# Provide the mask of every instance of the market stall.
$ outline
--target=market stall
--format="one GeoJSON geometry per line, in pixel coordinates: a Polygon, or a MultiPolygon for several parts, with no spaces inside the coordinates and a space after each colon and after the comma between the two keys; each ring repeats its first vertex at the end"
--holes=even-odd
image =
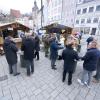
{"type": "MultiPolygon", "coordinates": [[[[52,38],[52,34],[56,35],[56,37],[58,41],[59,44],[64,47],[66,44],[67,38],[72,32],[73,28],[63,25],[55,23],[51,24],[43,27],[42,29],[47,31],[46,32],[46,33],[51,35],[50,38],[51,36],[52,38]]],[[[63,49],[62,49],[58,51],[58,56],[59,54],[58,59],[60,59],[63,49]]]]}
{"type": "Polygon", "coordinates": [[[0,24],[0,54],[1,54],[3,49],[2,48],[3,42],[6,37],[10,35],[11,36],[15,39],[12,39],[15,41],[18,47],[19,48],[20,48],[22,40],[19,36],[19,31],[25,33],[25,32],[29,32],[30,28],[18,22],[14,22],[10,23],[0,24]]]}
{"type": "Polygon", "coordinates": [[[72,33],[73,28],[63,25],[55,23],[52,24],[48,25],[43,27],[42,29],[46,30],[46,33],[50,34],[55,33],[57,33],[57,36],[60,41],[60,36],[63,35],[64,39],[64,45],[67,40],[68,35],[72,33]]]}
{"type": "Polygon", "coordinates": [[[17,38],[19,38],[19,32],[17,31],[22,31],[24,33],[29,31],[30,29],[30,28],[18,22],[11,22],[13,23],[9,23],[1,24],[0,27],[0,33],[2,34],[2,38],[5,39],[8,35],[12,36],[15,40],[16,43],[19,43],[19,40],[22,40],[17,38]],[[18,41],[17,42],[17,40],[18,40],[18,41]]]}

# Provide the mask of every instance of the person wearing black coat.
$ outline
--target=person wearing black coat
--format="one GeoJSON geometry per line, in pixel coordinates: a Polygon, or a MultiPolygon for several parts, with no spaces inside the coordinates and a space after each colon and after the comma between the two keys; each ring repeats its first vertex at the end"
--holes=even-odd
{"type": "Polygon", "coordinates": [[[30,72],[33,73],[34,71],[34,55],[35,43],[34,39],[30,36],[27,36],[24,40],[21,47],[21,50],[24,51],[24,57],[26,64],[27,71],[27,75],[30,76],[30,72]]]}
{"type": "Polygon", "coordinates": [[[35,59],[37,55],[37,60],[39,60],[39,56],[40,46],[40,40],[38,36],[36,36],[35,39],[35,59]]]}
{"type": "Polygon", "coordinates": [[[67,45],[65,50],[63,50],[62,57],[64,61],[64,66],[63,73],[63,77],[62,81],[64,82],[66,77],[66,73],[70,74],[68,76],[68,85],[71,85],[72,83],[72,75],[75,69],[76,65],[76,60],[80,60],[79,59],[78,53],[73,49],[73,43],[71,43],[67,45]]]}
{"type": "Polygon", "coordinates": [[[99,51],[96,47],[97,45],[96,41],[91,41],[93,42],[89,43],[87,52],[86,53],[84,57],[82,57],[82,60],[84,60],[83,66],[83,70],[82,79],[80,80],[79,78],[78,81],[81,85],[85,85],[90,88],[90,85],[89,87],[90,83],[92,74],[92,72],[96,70],[98,60],[99,56],[98,53],[99,55],[99,51]]]}
{"type": "Polygon", "coordinates": [[[21,74],[17,72],[17,55],[18,47],[17,49],[16,45],[14,41],[12,41],[12,37],[10,36],[6,37],[6,38],[4,42],[3,47],[5,53],[6,59],[8,63],[9,67],[9,73],[12,74],[12,72],[14,76],[21,74]]]}

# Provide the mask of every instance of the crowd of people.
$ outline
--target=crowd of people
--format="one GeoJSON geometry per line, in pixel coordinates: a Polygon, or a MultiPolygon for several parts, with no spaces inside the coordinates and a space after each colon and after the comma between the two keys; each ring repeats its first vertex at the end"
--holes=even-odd
{"type": "MultiPolygon", "coordinates": [[[[77,65],[77,61],[82,60],[84,61],[83,66],[83,71],[82,78],[77,80],[80,83],[78,84],[84,85],[89,87],[91,80],[93,71],[96,71],[96,75],[94,77],[94,82],[99,82],[100,78],[100,52],[97,47],[97,42],[93,37],[89,37],[87,40],[87,50],[86,54],[82,57],[78,55],[78,51],[77,47],[81,46],[80,45],[80,40],[82,36],[81,34],[79,38],[77,35],[76,34],[68,36],[68,38],[65,44],[65,46],[63,46],[58,42],[55,34],[48,35],[48,34],[42,39],[44,44],[45,57],[50,57],[51,63],[51,69],[56,70],[57,70],[56,65],[55,63],[58,57],[58,51],[59,49],[63,49],[62,54],[61,56],[63,61],[64,61],[63,72],[62,78],[62,82],[64,82],[66,78],[66,74],[68,73],[68,85],[70,85],[72,84],[72,80],[73,74],[75,71],[77,65]],[[78,41],[77,36],[79,39],[78,41]]],[[[27,72],[27,76],[29,76],[34,73],[34,59],[35,57],[38,61],[40,59],[39,55],[40,47],[40,40],[38,36],[32,37],[34,36],[26,36],[26,37],[22,39],[22,41],[21,50],[25,52],[24,53],[25,64],[27,72]]],[[[21,73],[17,72],[17,53],[18,49],[11,36],[8,36],[7,38],[6,36],[3,46],[5,54],[9,67],[9,73],[14,75],[15,76],[20,74],[21,73]]]]}

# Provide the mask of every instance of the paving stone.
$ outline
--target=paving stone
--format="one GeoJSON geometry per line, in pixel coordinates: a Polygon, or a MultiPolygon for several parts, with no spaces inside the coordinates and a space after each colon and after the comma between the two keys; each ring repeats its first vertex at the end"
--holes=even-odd
{"type": "Polygon", "coordinates": [[[89,94],[89,95],[86,96],[86,100],[94,100],[94,96],[89,94]]]}
{"type": "Polygon", "coordinates": [[[44,98],[48,99],[50,96],[50,95],[47,91],[43,91],[42,93],[44,97],[44,98]]]}
{"type": "Polygon", "coordinates": [[[78,94],[75,98],[75,100],[85,100],[85,98],[79,95],[78,94]]]}
{"type": "Polygon", "coordinates": [[[62,93],[59,94],[59,95],[61,99],[62,100],[68,100],[67,96],[66,96],[62,93]]]}
{"type": "Polygon", "coordinates": [[[51,94],[52,97],[54,98],[60,93],[56,90],[54,90],[51,94]]]}
{"type": "Polygon", "coordinates": [[[74,100],[77,95],[78,95],[79,91],[80,90],[76,88],[73,90],[72,91],[68,96],[70,100],[74,100]]]}
{"type": "MultiPolygon", "coordinates": [[[[25,97],[20,100],[31,100],[27,98],[29,97],[25,97]]],[[[35,100],[34,98],[33,100],[35,100]]]]}
{"type": "Polygon", "coordinates": [[[37,100],[45,100],[44,96],[40,93],[40,94],[36,96],[37,100]]]}
{"type": "Polygon", "coordinates": [[[57,100],[62,100],[60,96],[58,96],[54,99],[57,100]]]}
{"type": "Polygon", "coordinates": [[[41,92],[41,89],[38,89],[34,91],[34,94],[37,95],[41,92]]]}

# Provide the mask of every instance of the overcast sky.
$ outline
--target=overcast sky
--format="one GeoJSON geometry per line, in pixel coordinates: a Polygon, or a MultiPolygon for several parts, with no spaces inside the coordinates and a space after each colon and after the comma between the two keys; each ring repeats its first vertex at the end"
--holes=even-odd
{"type": "MultiPolygon", "coordinates": [[[[34,5],[34,0],[0,0],[0,11],[1,9],[5,11],[9,11],[10,8],[14,9],[19,10],[22,12],[20,13],[25,13],[29,12],[27,13],[32,12],[32,8],[34,5]]],[[[39,7],[40,9],[41,1],[41,0],[36,0],[39,7]]]]}

